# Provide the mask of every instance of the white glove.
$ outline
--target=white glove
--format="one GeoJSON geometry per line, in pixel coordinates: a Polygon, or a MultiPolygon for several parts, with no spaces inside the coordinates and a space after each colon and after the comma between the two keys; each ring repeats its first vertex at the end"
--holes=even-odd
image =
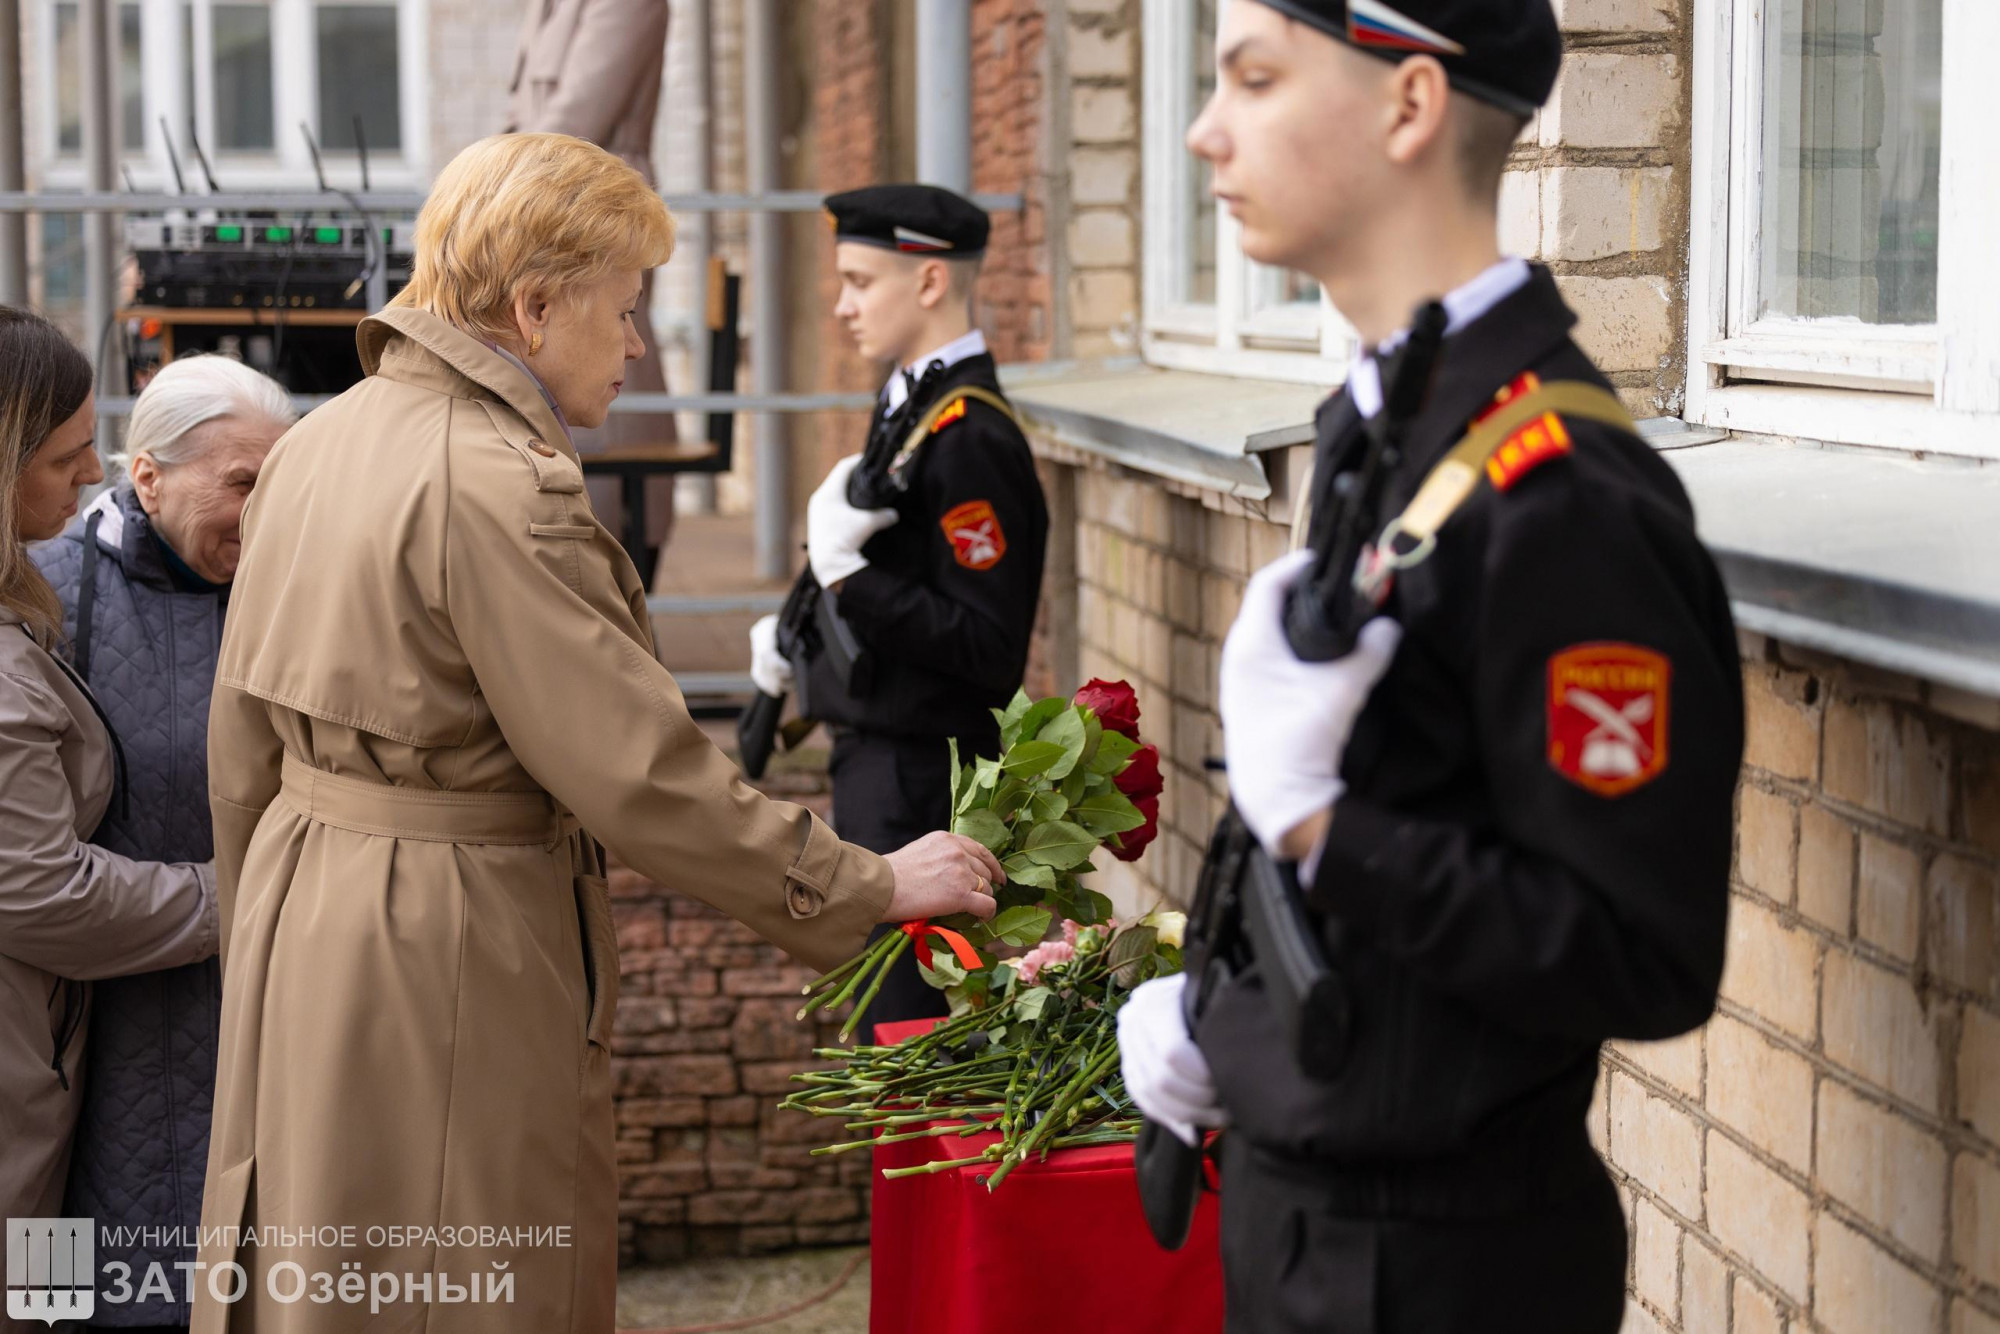
{"type": "Polygon", "coordinates": [[[1189,1033],[1183,1011],[1183,994],[1187,979],[1184,973],[1148,981],[1136,989],[1116,1016],[1121,1067],[1125,1088],[1147,1118],[1167,1127],[1190,1148],[1200,1143],[1200,1127],[1220,1128],[1228,1123],[1227,1113],[1220,1107],[1207,1062],[1189,1033]]]}
{"type": "Polygon", "coordinates": [[[1362,627],[1355,649],[1345,657],[1326,663],[1305,663],[1295,656],[1284,633],[1283,608],[1286,592],[1310,567],[1313,553],[1302,550],[1274,561],[1252,577],[1220,656],[1219,700],[1229,787],[1240,815],[1273,857],[1286,833],[1331,806],[1345,792],[1339,773],[1344,748],[1373,687],[1389,667],[1402,637],[1401,626],[1382,616],[1362,627]]]}
{"type": "Polygon", "coordinates": [[[839,460],[809,500],[807,515],[807,540],[809,564],[820,585],[828,589],[869,565],[859,552],[869,538],[895,524],[899,516],[895,509],[859,510],[850,504],[846,495],[849,478],[861,460],[856,454],[839,460]]]}
{"type": "Polygon", "coordinates": [[[774,614],[759,619],[750,629],[751,658],[750,675],[757,688],[764,694],[782,698],[792,687],[795,678],[792,666],[779,649],[777,641],[778,617],[774,614]]]}

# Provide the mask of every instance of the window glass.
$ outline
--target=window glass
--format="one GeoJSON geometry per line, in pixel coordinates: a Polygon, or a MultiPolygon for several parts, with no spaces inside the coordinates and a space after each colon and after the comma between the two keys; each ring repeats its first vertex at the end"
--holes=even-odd
{"type": "Polygon", "coordinates": [[[394,153],[402,149],[397,11],[393,5],[354,5],[319,6],[316,23],[320,137],[325,148],[340,150],[357,149],[356,120],[358,115],[368,152],[394,153]]]}
{"type": "Polygon", "coordinates": [[[119,5],[119,94],[121,102],[122,149],[127,153],[139,153],[143,150],[145,117],[143,93],[143,73],[141,57],[141,27],[140,6],[134,2],[119,5]]]}
{"type": "Polygon", "coordinates": [[[1767,21],[1763,144],[1760,313],[1782,317],[1845,318],[1881,325],[1933,324],[1937,305],[1942,0],[1773,0],[1767,21]]]}
{"type": "Polygon", "coordinates": [[[218,3],[212,6],[214,126],[218,149],[225,151],[268,151],[274,147],[273,72],[271,13],[263,4],[218,3]]]}
{"type": "MultiPolygon", "coordinates": [[[[1212,304],[1216,301],[1217,211],[1212,191],[1213,169],[1205,159],[1191,158],[1193,170],[1186,174],[1189,196],[1183,203],[1191,224],[1188,229],[1189,249],[1183,260],[1182,291],[1184,301],[1195,304],[1212,304]]],[[[1214,92],[1216,79],[1216,39],[1218,20],[1216,0],[1198,0],[1190,6],[1193,28],[1191,47],[1194,54],[1190,113],[1198,115],[1214,92]]],[[[1186,151],[1177,143],[1177,151],[1186,151]]]]}

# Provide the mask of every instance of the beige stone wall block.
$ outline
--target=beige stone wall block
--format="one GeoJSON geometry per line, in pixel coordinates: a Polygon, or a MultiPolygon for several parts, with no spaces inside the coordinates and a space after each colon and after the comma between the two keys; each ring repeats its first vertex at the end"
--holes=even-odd
{"type": "Polygon", "coordinates": [[[1831,1079],[1821,1085],[1818,1117],[1817,1180],[1826,1191],[1919,1256],[1935,1262],[1943,1257],[1947,1153],[1931,1134],[1906,1117],[1863,1099],[1831,1079]]]}
{"type": "Polygon", "coordinates": [[[1811,1170],[1813,1119],[1813,1072],[1807,1060],[1771,1043],[1747,1025],[1720,1014],[1708,1025],[1708,1111],[1760,1148],[1803,1173],[1811,1170]]]}
{"type": "Polygon", "coordinates": [[[1987,1314],[1963,1298],[1953,1302],[1950,1318],[1950,1334],[2000,1334],[2000,1317],[1987,1314]]]}
{"type": "Polygon", "coordinates": [[[1129,204],[1134,201],[1139,168],[1139,151],[1130,147],[1102,147],[1080,146],[1072,150],[1069,157],[1071,200],[1076,207],[1129,204]]]}
{"type": "Polygon", "coordinates": [[[1672,142],[1679,121],[1680,69],[1677,57],[1585,50],[1569,52],[1553,95],[1541,113],[1540,136],[1543,147],[1602,148],[1648,148],[1672,142]]]}
{"type": "Polygon", "coordinates": [[[1860,840],[1857,911],[1858,936],[1901,961],[1914,962],[1917,953],[1922,902],[1922,862],[1919,852],[1865,832],[1860,840]]]}
{"type": "Polygon", "coordinates": [[[1696,1122],[1668,1100],[1651,1096],[1637,1081],[1621,1073],[1613,1073],[1610,1100],[1610,1160],[1685,1217],[1699,1219],[1701,1203],[1701,1132],[1696,1122]]]}
{"type": "Polygon", "coordinates": [[[1961,1154],[1954,1165],[1952,1187],[1952,1258],[1982,1283],[2000,1286],[2000,1168],[1972,1154],[1961,1154]]]}
{"type": "Polygon", "coordinates": [[[1936,1328],[1942,1313],[1940,1296],[1933,1286],[1854,1229],[1828,1214],[1817,1219],[1814,1319],[1829,1334],[1884,1334],[1888,1331],[1916,1331],[1936,1328]]]}
{"type": "Polygon", "coordinates": [[[1936,1016],[1926,1012],[1910,980],[1838,951],[1828,953],[1824,982],[1824,1048],[1827,1058],[1863,1079],[1928,1112],[1936,1113],[1939,1104],[1940,1064],[1936,1016]]]}
{"type": "Polygon", "coordinates": [[[1633,1254],[1633,1290],[1642,1298],[1672,1318],[1677,1318],[1681,1229],[1663,1212],[1646,1200],[1638,1199],[1634,1211],[1633,1254]]]}
{"type": "Polygon", "coordinates": [[[1203,512],[1206,529],[1206,554],[1213,567],[1220,572],[1246,578],[1252,570],[1249,542],[1249,521],[1242,516],[1208,510],[1203,512]]]}
{"type": "Polygon", "coordinates": [[[1989,733],[1967,739],[1961,746],[1961,769],[1960,796],[1961,826],[1973,846],[1991,854],[2000,855],[2000,738],[1989,733]]]}
{"type": "Polygon", "coordinates": [[[1745,738],[1745,763],[1780,777],[1808,783],[1818,775],[1821,718],[1823,714],[1815,680],[1807,674],[1757,662],[1744,668],[1745,738]],[[1807,693],[1814,695],[1814,702],[1806,703],[1807,693]]]}
{"type": "Polygon", "coordinates": [[[1128,88],[1076,85],[1071,88],[1071,132],[1077,144],[1094,144],[1125,142],[1133,139],[1137,131],[1137,110],[1135,94],[1128,88]]]}
{"type": "Polygon", "coordinates": [[[1578,316],[1575,339],[1605,372],[1655,370],[1669,354],[1680,332],[1673,319],[1669,284],[1664,278],[1642,276],[1634,277],[1567,277],[1560,286],[1578,316]]]}
{"type": "Polygon", "coordinates": [[[1081,326],[1103,329],[1123,329],[1132,325],[1137,317],[1137,285],[1133,274],[1129,271],[1106,269],[1078,273],[1072,281],[1072,318],[1081,326]]]}
{"type": "Polygon", "coordinates": [[[1498,227],[1499,247],[1503,253],[1528,258],[1542,258],[1542,188],[1540,171],[1508,171],[1502,178],[1499,192],[1498,227]]]}
{"type": "Polygon", "coordinates": [[[1940,837],[1949,833],[1950,797],[1949,752],[1945,737],[1935,734],[1922,715],[1907,713],[1884,701],[1834,699],[1828,706],[1824,723],[1822,784],[1827,795],[1940,837]]]}
{"type": "Polygon", "coordinates": [[[1739,790],[1738,827],[1739,875],[1746,886],[1782,903],[1790,904],[1793,900],[1796,858],[1795,808],[1786,797],[1746,785],[1739,790]]]}
{"type": "Polygon", "coordinates": [[[1649,1310],[1628,1295],[1626,1310],[1621,1326],[1621,1334],[1672,1334],[1671,1329],[1649,1310]]]}
{"type": "Polygon", "coordinates": [[[1135,69],[1135,34],[1133,28],[1081,27],[1071,28],[1068,45],[1069,73],[1074,78],[1128,78],[1135,69]]]}
{"type": "Polygon", "coordinates": [[[1543,175],[1540,252],[1547,259],[1587,261],[1655,251],[1663,247],[1670,226],[1666,215],[1671,196],[1673,172],[1667,168],[1556,167],[1543,175]]]}
{"type": "Polygon", "coordinates": [[[1735,1281],[1735,1321],[1733,1334],[1783,1334],[1784,1328],[1783,1314],[1778,1302],[1748,1279],[1738,1276],[1735,1281]]]}
{"type": "Polygon", "coordinates": [[[1244,583],[1240,577],[1210,572],[1203,576],[1203,602],[1202,631],[1207,636],[1218,641],[1226,637],[1240,607],[1244,583]]]}
{"type": "Polygon", "coordinates": [[[1586,1128],[1591,1144],[1600,1157],[1609,1158],[1608,1094],[1610,1074],[1601,1067],[1599,1076],[1593,1083],[1592,1094],[1586,1113],[1586,1128]]]}
{"type": "Polygon", "coordinates": [[[1290,548],[1290,534],[1289,521],[1277,523],[1254,519],[1246,519],[1249,541],[1249,561],[1253,571],[1261,569],[1284,556],[1290,548]]]}
{"type": "Polygon", "coordinates": [[[1804,1041],[1811,1041],[1817,1030],[1818,1001],[1814,975],[1818,944],[1810,934],[1787,926],[1776,913],[1739,896],[1731,902],[1726,959],[1721,988],[1722,995],[1804,1041]]]}
{"type": "Polygon", "coordinates": [[[1996,884],[1993,865],[1949,853],[1936,859],[1929,872],[1928,891],[1932,920],[1928,951],[1931,968],[1942,978],[1981,997],[1992,997],[1994,990],[1996,884]]]}
{"type": "Polygon", "coordinates": [[[1796,899],[1800,913],[1840,936],[1847,936],[1852,928],[1855,869],[1855,836],[1852,827],[1821,805],[1810,803],[1801,808],[1796,899]]]}
{"type": "Polygon", "coordinates": [[[1968,1005],[1963,1013],[1957,1062],[1958,1080],[1958,1119],[1969,1124],[1990,1144],[2000,1144],[2000,1020],[1989,1011],[1968,1005]]]}
{"type": "Polygon", "coordinates": [[[1077,266],[1087,268],[1127,266],[1138,263],[1136,232],[1132,217],[1122,209],[1099,208],[1079,211],[1072,218],[1069,235],[1070,261],[1077,266]]]}
{"type": "Polygon", "coordinates": [[[1806,1194],[1716,1130],[1707,1135],[1708,1170],[1705,1197],[1709,1230],[1727,1247],[1747,1259],[1759,1275],[1795,1301],[1804,1301],[1808,1283],[1811,1207],[1806,1194]]]}
{"type": "Polygon", "coordinates": [[[1728,1299],[1730,1273],[1720,1257],[1692,1235],[1684,1235],[1680,1293],[1680,1320],[1683,1334],[1728,1334],[1728,1299]]]}
{"type": "Polygon", "coordinates": [[[1560,24],[1565,31],[1594,33],[1611,32],[1657,33],[1670,31],[1675,27],[1677,10],[1673,0],[1554,0],[1554,8],[1560,24]]]}
{"type": "Polygon", "coordinates": [[[1693,1098],[1701,1098],[1702,1088],[1703,1030],[1697,1030],[1675,1038],[1651,1042],[1619,1042],[1612,1044],[1614,1050],[1650,1075],[1693,1098]]]}

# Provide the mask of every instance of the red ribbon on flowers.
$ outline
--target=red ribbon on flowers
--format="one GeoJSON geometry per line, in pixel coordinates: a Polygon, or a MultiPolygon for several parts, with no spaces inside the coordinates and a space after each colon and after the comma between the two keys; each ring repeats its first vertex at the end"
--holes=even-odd
{"type": "Polygon", "coordinates": [[[910,937],[919,962],[926,968],[931,967],[932,951],[926,935],[935,934],[945,941],[959,961],[969,970],[976,970],[984,965],[982,959],[967,939],[958,932],[932,923],[927,919],[917,919],[900,924],[900,930],[910,937]]]}

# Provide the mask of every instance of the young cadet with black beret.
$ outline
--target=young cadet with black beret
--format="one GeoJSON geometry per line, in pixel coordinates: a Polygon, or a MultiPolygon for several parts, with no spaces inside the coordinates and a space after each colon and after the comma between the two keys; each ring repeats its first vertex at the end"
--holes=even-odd
{"type": "Polygon", "coordinates": [[[1391,469],[1366,569],[1393,569],[1354,651],[1324,664],[1298,658],[1280,617],[1312,553],[1283,558],[1253,577],[1223,651],[1218,693],[1231,795],[1246,825],[1276,860],[1295,863],[1303,901],[1348,1000],[1348,1045],[1339,1065],[1310,1077],[1285,1043],[1260,964],[1238,952],[1234,972],[1201,971],[1191,1037],[1180,976],[1141,987],[1119,1016],[1127,1085],[1147,1116],[1191,1142],[1201,1127],[1222,1127],[1222,1252],[1231,1331],[1613,1332],[1623,1317],[1626,1232],[1616,1192],[1587,1137],[1586,1119],[1605,1039],[1659,1039],[1694,1029],[1712,1013],[1722,965],[1734,789],[1742,746],[1740,678],[1728,599],[1675,474],[1637,435],[1571,332],[1576,321],[1548,270],[1497,253],[1495,195],[1513,141],[1556,82],[1562,43],[1548,0],[1238,0],[1222,22],[1216,94],[1188,132],[1253,259],[1311,273],[1358,331],[1365,349],[1318,419],[1312,543],[1323,544],[1383,407],[1383,370],[1420,305],[1441,297],[1446,324],[1435,371],[1391,469]],[[1493,425],[1457,472],[1446,457],[1484,421],[1493,425]]]}
{"type": "MultiPolygon", "coordinates": [[[[862,455],[841,459],[808,503],[809,566],[834,610],[870,658],[870,670],[844,680],[832,654],[821,650],[802,665],[786,660],[774,616],[752,628],[753,676],[765,694],[783,695],[803,669],[810,714],[832,727],[833,823],[842,838],[870,849],[902,847],[915,834],[950,827],[949,738],[965,758],[998,753],[998,731],[989,710],[1006,704],[1022,682],[1040,589],[1048,527],[1044,497],[1027,442],[998,384],[996,365],[972,319],[971,297],[991,225],[984,210],[950,190],[897,183],[829,196],[840,292],[834,312],[864,356],[894,367],[870,421],[868,455],[887,445],[892,506],[859,508],[848,486],[862,455]]],[[[908,953],[893,969],[866,1015],[874,1023],[946,1014],[943,993],[925,985],[908,953]]]]}

